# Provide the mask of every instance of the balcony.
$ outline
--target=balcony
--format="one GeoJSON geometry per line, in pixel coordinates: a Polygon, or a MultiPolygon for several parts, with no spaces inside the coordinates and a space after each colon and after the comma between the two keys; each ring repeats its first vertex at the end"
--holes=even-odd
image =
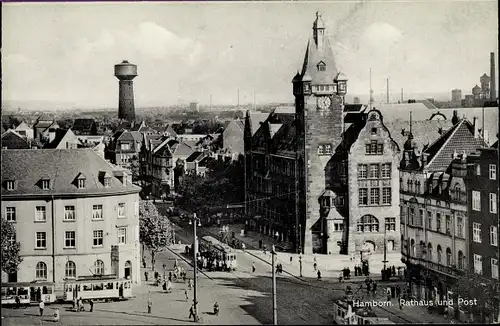
{"type": "Polygon", "coordinates": [[[430,270],[431,270],[456,278],[462,274],[461,271],[453,267],[447,266],[442,265],[434,262],[429,261],[423,258],[412,257],[406,253],[402,252],[402,254],[404,261],[415,265],[419,265],[430,270]]]}

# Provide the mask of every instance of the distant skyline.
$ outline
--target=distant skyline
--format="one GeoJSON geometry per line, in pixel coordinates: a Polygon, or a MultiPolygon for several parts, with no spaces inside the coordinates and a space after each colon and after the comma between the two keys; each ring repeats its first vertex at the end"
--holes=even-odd
{"type": "Polygon", "coordinates": [[[291,79],[301,67],[316,11],[321,11],[333,49],[338,69],[348,77],[349,95],[369,99],[369,69],[372,68],[372,84],[376,100],[385,101],[386,79],[390,79],[390,99],[399,99],[401,88],[408,94],[451,94],[451,89],[461,89],[463,95],[468,94],[484,72],[489,75],[490,52],[495,52],[498,72],[498,6],[496,1],[382,1],[301,2],[115,3],[3,3],[2,8],[2,100],[65,103],[77,107],[118,107],[118,81],[113,75],[113,65],[125,59],[138,65],[138,76],[134,81],[136,107],[172,105],[194,101],[207,105],[211,94],[213,105],[236,105],[238,88],[241,104],[252,103],[254,91],[257,103],[278,102],[293,102],[291,79]]]}

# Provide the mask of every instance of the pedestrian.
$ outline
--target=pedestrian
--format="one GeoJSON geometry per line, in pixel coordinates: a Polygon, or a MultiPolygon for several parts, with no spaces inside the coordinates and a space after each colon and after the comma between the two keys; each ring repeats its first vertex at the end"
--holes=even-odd
{"type": "Polygon", "coordinates": [[[149,294],[147,304],[148,310],[148,314],[151,314],[152,308],[152,301],[150,296],[150,292],[149,294]]]}
{"type": "Polygon", "coordinates": [[[293,256],[290,256],[290,264],[292,264],[293,256]]]}
{"type": "Polygon", "coordinates": [[[371,289],[371,284],[369,283],[367,283],[367,293],[370,293],[371,289]]]}
{"type": "Polygon", "coordinates": [[[54,315],[54,322],[59,322],[60,318],[60,312],[58,308],[55,308],[54,315]]]}
{"type": "Polygon", "coordinates": [[[376,295],[377,285],[377,283],[375,282],[373,282],[373,288],[372,286],[373,295],[376,295]]]}
{"type": "Polygon", "coordinates": [[[43,316],[44,304],[43,300],[40,300],[39,306],[39,310],[40,316],[43,316]]]}
{"type": "Polygon", "coordinates": [[[145,269],[147,267],[147,263],[146,262],[145,257],[143,257],[143,268],[145,269]]]}
{"type": "Polygon", "coordinates": [[[172,279],[172,273],[170,270],[168,279],[171,283],[172,279]]]}
{"type": "Polygon", "coordinates": [[[317,264],[315,261],[313,265],[314,271],[318,270],[317,269],[317,264]]]}
{"type": "Polygon", "coordinates": [[[189,310],[190,313],[188,318],[191,319],[192,316],[194,320],[195,319],[194,308],[194,304],[192,305],[191,306],[189,310]]]}
{"type": "Polygon", "coordinates": [[[387,295],[387,301],[391,301],[391,289],[389,286],[386,291],[387,295]]]}
{"type": "Polygon", "coordinates": [[[267,251],[267,246],[265,245],[264,244],[263,249],[264,255],[266,255],[267,251]]]}
{"type": "Polygon", "coordinates": [[[252,266],[252,273],[254,273],[256,269],[255,264],[253,261],[252,266]]]}
{"type": "Polygon", "coordinates": [[[89,302],[90,308],[90,312],[93,312],[94,304],[93,300],[90,300],[90,304],[89,302]]]}
{"type": "Polygon", "coordinates": [[[321,273],[319,269],[317,272],[317,280],[320,281],[321,279],[321,273]]]}
{"type": "Polygon", "coordinates": [[[187,303],[189,299],[189,297],[188,292],[186,288],[185,291],[185,297],[187,303]]]}
{"type": "Polygon", "coordinates": [[[20,309],[20,302],[21,304],[20,299],[20,298],[21,297],[17,296],[15,297],[15,301],[17,309],[20,309]]]}
{"type": "Polygon", "coordinates": [[[192,283],[190,278],[188,281],[188,287],[191,291],[192,287],[192,283]]]}
{"type": "Polygon", "coordinates": [[[144,273],[146,283],[148,280],[148,272],[146,271],[144,273]]]}

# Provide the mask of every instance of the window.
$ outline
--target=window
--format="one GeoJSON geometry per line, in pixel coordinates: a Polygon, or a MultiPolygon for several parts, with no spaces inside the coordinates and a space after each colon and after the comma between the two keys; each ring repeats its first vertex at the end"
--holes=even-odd
{"type": "Polygon", "coordinates": [[[496,171],[497,173],[496,169],[496,165],[494,164],[490,164],[489,167],[489,179],[492,180],[496,180],[496,171]]]}
{"type": "Polygon", "coordinates": [[[334,226],[334,230],[337,232],[343,231],[344,227],[344,224],[342,223],[335,223],[334,226]]]}
{"type": "Polygon", "coordinates": [[[480,164],[476,164],[476,175],[479,176],[481,175],[481,171],[480,164]]]}
{"type": "Polygon", "coordinates": [[[49,190],[50,182],[50,180],[42,180],[42,189],[45,190],[49,190]]]}
{"type": "Polygon", "coordinates": [[[464,222],[463,217],[457,217],[457,236],[462,238],[464,237],[463,232],[464,226],[464,222]]]}
{"type": "Polygon", "coordinates": [[[446,234],[451,234],[451,217],[448,215],[446,215],[445,218],[446,234]]]}
{"type": "Polygon", "coordinates": [[[385,230],[388,231],[395,231],[396,229],[396,218],[392,217],[386,217],[385,220],[385,230]]]}
{"type": "Polygon", "coordinates": [[[16,220],[16,208],[14,207],[6,207],[6,220],[10,222],[15,222],[16,220]]]}
{"type": "Polygon", "coordinates": [[[372,135],[376,135],[377,133],[377,128],[373,127],[372,129],[371,127],[371,133],[372,135]]]}
{"type": "Polygon", "coordinates": [[[462,251],[459,251],[458,254],[458,268],[460,269],[464,269],[465,267],[465,257],[462,251]]]}
{"type": "Polygon", "coordinates": [[[474,269],[475,273],[480,274],[482,274],[483,270],[482,265],[482,256],[477,254],[474,254],[474,269]]]}
{"type": "Polygon", "coordinates": [[[46,207],[44,206],[36,206],[35,219],[35,221],[46,221],[46,207]]]}
{"type": "Polygon", "coordinates": [[[129,150],[130,148],[130,144],[128,143],[122,143],[121,146],[121,150],[129,150]]]}
{"type": "Polygon", "coordinates": [[[370,204],[373,205],[377,205],[379,204],[380,196],[380,189],[378,188],[373,188],[371,189],[370,190],[370,204]]]}
{"type": "MultiPolygon", "coordinates": [[[[319,63],[318,63],[317,67],[318,71],[326,71],[326,64],[322,62],[321,62],[319,63]]],[[[322,88],[323,88],[323,86],[319,86],[322,88]]]]}
{"type": "Polygon", "coordinates": [[[418,223],[417,226],[419,227],[423,227],[424,217],[424,213],[423,209],[419,209],[418,223]]]}
{"type": "Polygon", "coordinates": [[[104,268],[104,264],[101,260],[97,260],[94,264],[94,275],[104,275],[105,270],[104,268]]]}
{"type": "Polygon", "coordinates": [[[318,155],[323,155],[324,153],[324,147],[323,145],[319,145],[318,148],[318,155]]]}
{"type": "Polygon", "coordinates": [[[119,203],[118,206],[118,217],[124,217],[126,216],[125,211],[125,203],[119,203]]]}
{"type": "Polygon", "coordinates": [[[497,279],[498,279],[499,275],[498,264],[498,260],[494,258],[491,258],[491,274],[492,278],[497,279]]]}
{"type": "Polygon", "coordinates": [[[410,208],[409,211],[410,222],[408,223],[411,225],[415,225],[415,210],[414,208],[410,208]]]}
{"type": "Polygon", "coordinates": [[[437,250],[437,263],[440,264],[441,264],[442,260],[442,250],[440,245],[438,245],[437,250]]]}
{"type": "Polygon", "coordinates": [[[473,225],[473,241],[478,243],[482,243],[481,224],[480,223],[474,222],[473,225]]]}
{"type": "Polygon", "coordinates": [[[365,147],[365,154],[371,154],[371,146],[370,144],[366,144],[365,147]]]}
{"type": "Polygon", "coordinates": [[[366,188],[360,188],[359,191],[359,205],[367,205],[368,203],[368,189],[366,188]]]}
{"type": "Polygon", "coordinates": [[[108,188],[109,186],[110,188],[111,182],[111,178],[107,177],[105,178],[104,179],[104,187],[108,188]]]}
{"type": "Polygon", "coordinates": [[[65,206],[65,211],[64,220],[67,221],[74,221],[76,217],[75,208],[75,206],[65,206]]]}
{"type": "Polygon", "coordinates": [[[481,211],[481,207],[480,192],[478,191],[472,191],[472,209],[476,211],[481,211]]]}
{"type": "Polygon", "coordinates": [[[8,181],[6,181],[6,186],[7,190],[12,191],[10,190],[14,190],[15,186],[15,182],[10,180],[8,181]]]}
{"type": "Polygon", "coordinates": [[[325,146],[325,153],[328,154],[332,154],[332,145],[328,144],[326,145],[325,146]]]}
{"type": "Polygon", "coordinates": [[[76,246],[76,236],[75,231],[65,231],[65,248],[75,248],[76,246]]]}
{"type": "Polygon", "coordinates": [[[65,277],[68,278],[76,278],[76,266],[74,262],[72,261],[67,261],[65,265],[65,277]]]}
{"type": "Polygon", "coordinates": [[[490,245],[497,246],[498,246],[498,231],[497,226],[490,226],[490,245]]]}
{"type": "Polygon", "coordinates": [[[358,167],[358,178],[361,179],[366,179],[367,177],[367,165],[365,164],[359,164],[358,167]]]}
{"type": "Polygon", "coordinates": [[[436,213],[436,230],[437,232],[441,232],[441,215],[440,213],[436,213]]]}
{"type": "Polygon", "coordinates": [[[383,144],[378,144],[377,149],[377,153],[378,155],[382,155],[383,153],[383,144]]]}
{"type": "Polygon", "coordinates": [[[432,213],[431,211],[427,211],[427,229],[432,230],[432,213]]]}
{"type": "Polygon", "coordinates": [[[47,278],[47,267],[45,263],[43,262],[38,262],[36,266],[36,274],[35,278],[38,280],[46,280],[47,278]]]}
{"type": "Polygon", "coordinates": [[[433,260],[433,250],[432,245],[433,244],[429,243],[427,249],[428,260],[431,261],[433,260]]]}
{"type": "Polygon", "coordinates": [[[36,249],[45,249],[46,247],[46,232],[36,232],[36,249]]]}
{"type": "Polygon", "coordinates": [[[490,213],[497,213],[497,197],[496,193],[490,193],[489,196],[490,197],[489,204],[489,209],[490,213]]]}
{"type": "Polygon", "coordinates": [[[93,233],[93,246],[96,247],[102,247],[103,245],[103,230],[94,230],[93,233]]]}
{"type": "Polygon", "coordinates": [[[379,223],[377,219],[372,215],[363,215],[357,223],[357,231],[360,232],[378,232],[379,230],[379,223]]]}
{"type": "Polygon", "coordinates": [[[452,257],[451,250],[452,249],[448,248],[446,250],[446,264],[447,266],[451,266],[452,262],[452,257]]]}
{"type": "Polygon", "coordinates": [[[85,188],[85,179],[78,179],[78,189],[82,189],[85,188]]]}
{"type": "Polygon", "coordinates": [[[127,229],[125,228],[119,228],[118,231],[118,243],[121,244],[126,244],[126,233],[127,229]]]}
{"type": "Polygon", "coordinates": [[[379,165],[377,164],[371,164],[370,167],[369,174],[369,178],[379,178],[379,165]]]}
{"type": "Polygon", "coordinates": [[[382,178],[390,178],[391,176],[391,164],[389,163],[384,163],[386,164],[382,164],[382,178]]]}
{"type": "Polygon", "coordinates": [[[99,219],[103,219],[103,205],[93,205],[93,212],[92,217],[94,220],[99,219]]]}

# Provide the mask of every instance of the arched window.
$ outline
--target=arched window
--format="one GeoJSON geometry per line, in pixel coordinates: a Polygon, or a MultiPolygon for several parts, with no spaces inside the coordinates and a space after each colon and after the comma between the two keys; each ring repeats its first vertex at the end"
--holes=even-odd
{"type": "Polygon", "coordinates": [[[420,251],[419,258],[424,258],[425,260],[426,253],[426,249],[427,249],[424,241],[420,241],[419,248],[420,251]]]}
{"type": "Polygon", "coordinates": [[[372,215],[364,215],[358,220],[357,225],[357,231],[360,232],[378,232],[379,230],[379,221],[372,215]]]}
{"type": "Polygon", "coordinates": [[[446,264],[447,266],[451,266],[452,262],[452,258],[451,249],[448,247],[446,250],[446,264]]]}
{"type": "Polygon", "coordinates": [[[68,278],[76,278],[76,266],[74,262],[72,261],[67,261],[65,265],[65,277],[68,278]]]}
{"type": "Polygon", "coordinates": [[[416,256],[416,250],[415,241],[413,238],[411,241],[411,256],[414,257],[416,256]]]}
{"type": "Polygon", "coordinates": [[[457,200],[461,200],[461,188],[459,184],[457,183],[455,186],[454,191],[455,189],[455,199],[457,200]]]}
{"type": "Polygon", "coordinates": [[[97,275],[103,275],[104,273],[104,264],[101,260],[97,260],[94,264],[94,274],[97,275]]]}
{"type": "Polygon", "coordinates": [[[429,243],[427,249],[427,256],[429,261],[432,261],[433,259],[433,250],[432,245],[433,244],[429,243]]]}
{"type": "Polygon", "coordinates": [[[440,264],[441,264],[442,260],[442,249],[440,245],[438,245],[437,248],[437,263],[440,264]]]}
{"type": "Polygon", "coordinates": [[[465,257],[462,251],[459,251],[458,254],[458,268],[460,269],[464,269],[465,267],[465,257]]]}
{"type": "Polygon", "coordinates": [[[36,279],[39,280],[46,280],[47,278],[47,267],[45,263],[43,262],[38,262],[36,266],[36,279]]]}

